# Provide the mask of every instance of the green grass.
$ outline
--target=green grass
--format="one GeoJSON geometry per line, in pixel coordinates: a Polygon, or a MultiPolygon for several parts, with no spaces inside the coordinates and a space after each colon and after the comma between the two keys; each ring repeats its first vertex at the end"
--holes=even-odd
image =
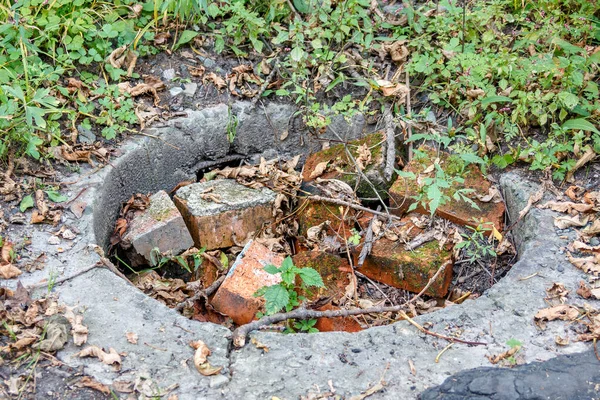
{"type": "Polygon", "coordinates": [[[598,74],[600,34],[600,7],[597,1],[573,0],[504,0],[427,2],[419,6],[406,2],[392,19],[406,19],[406,24],[397,25],[371,11],[369,0],[293,0],[294,10],[283,0],[228,0],[217,2],[207,0],[151,1],[139,4],[132,1],[50,0],[25,0],[14,3],[4,0],[0,7],[0,90],[0,159],[11,153],[39,158],[47,155],[46,147],[70,142],[71,131],[79,125],[97,128],[106,139],[113,139],[137,124],[134,100],[118,91],[117,82],[139,78],[134,74],[129,78],[124,68],[114,68],[105,58],[120,45],[139,56],[192,44],[199,35],[219,53],[278,65],[284,83],[278,88],[263,95],[286,98],[298,104],[303,122],[318,131],[328,124],[334,114],[350,117],[355,113],[384,108],[395,99],[383,96],[378,82],[386,72],[377,70],[377,52],[381,47],[404,39],[408,56],[404,69],[409,73],[413,95],[426,101],[410,115],[401,103],[394,104],[395,117],[411,122],[424,121],[430,109],[445,110],[453,116],[448,128],[438,127],[441,143],[459,153],[475,153],[487,164],[503,168],[520,160],[528,163],[531,169],[553,169],[555,178],[562,179],[588,149],[600,153],[598,74]],[[152,45],[156,33],[171,30],[171,43],[159,46],[152,45]],[[343,84],[358,87],[351,94],[328,100],[343,84]],[[363,58],[351,71],[348,49],[363,58]],[[66,78],[75,78],[83,83],[78,89],[68,85],[66,78]],[[491,151],[491,142],[500,149],[491,151]]]}

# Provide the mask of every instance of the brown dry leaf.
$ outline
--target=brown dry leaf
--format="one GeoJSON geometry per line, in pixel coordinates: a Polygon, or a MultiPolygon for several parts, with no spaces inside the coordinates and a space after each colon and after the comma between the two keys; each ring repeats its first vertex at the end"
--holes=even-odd
{"type": "Polygon", "coordinates": [[[406,100],[407,96],[410,92],[409,88],[405,85],[400,83],[394,84],[388,81],[380,80],[376,82],[379,85],[382,92],[383,96],[388,97],[393,96],[398,98],[398,104],[403,104],[406,100]]]}
{"type": "Polygon", "coordinates": [[[595,275],[596,276],[600,276],[600,253],[594,256],[578,258],[572,256],[571,253],[568,253],[568,258],[571,263],[578,268],[589,274],[595,275]]]}
{"type": "Polygon", "coordinates": [[[600,339],[600,315],[597,310],[592,310],[587,314],[591,322],[584,322],[584,324],[587,328],[589,332],[582,334],[578,336],[578,340],[583,341],[589,341],[596,340],[600,339]],[[597,315],[590,315],[588,315],[593,312],[597,315]]]}
{"type": "Polygon", "coordinates": [[[588,204],[569,202],[565,201],[565,202],[550,201],[537,207],[544,209],[548,208],[554,211],[572,214],[579,212],[587,212],[592,210],[592,205],[588,204]]]}
{"type": "Polygon", "coordinates": [[[578,318],[579,314],[579,310],[575,307],[570,305],[559,305],[541,310],[534,316],[534,321],[541,329],[545,329],[545,322],[560,319],[558,320],[572,321],[578,318]]]}
{"type": "Polygon", "coordinates": [[[10,344],[10,347],[15,349],[18,350],[22,350],[28,347],[32,344],[36,342],[38,339],[38,337],[25,337],[20,339],[15,342],[10,344]]]}
{"type": "Polygon", "coordinates": [[[165,89],[165,85],[163,81],[158,77],[153,75],[143,75],[144,81],[144,83],[154,88],[158,91],[164,90],[165,89]]]}
{"type": "Polygon", "coordinates": [[[259,66],[261,74],[268,75],[271,71],[271,67],[267,59],[266,58],[262,60],[259,66]]]}
{"type": "Polygon", "coordinates": [[[568,337],[564,338],[560,337],[561,336],[556,336],[555,339],[555,343],[560,346],[566,346],[569,344],[569,340],[568,337]]]}
{"type": "Polygon", "coordinates": [[[126,336],[128,342],[133,344],[137,344],[138,340],[138,336],[136,333],[132,332],[128,332],[127,331],[126,336]]]}
{"type": "Polygon", "coordinates": [[[210,350],[202,340],[190,342],[190,346],[196,350],[193,359],[194,364],[196,368],[202,375],[207,376],[218,374],[221,371],[222,367],[212,367],[206,358],[211,354],[210,350]]]}
{"type": "Polygon", "coordinates": [[[579,158],[574,166],[568,171],[565,179],[569,182],[573,181],[573,174],[580,168],[596,157],[596,152],[589,146],[587,146],[586,152],[579,158]]]}
{"type": "Polygon", "coordinates": [[[44,193],[41,189],[37,189],[35,193],[35,198],[36,206],[41,214],[44,218],[46,216],[49,210],[44,198],[45,197],[44,193]]]}
{"type": "Polygon", "coordinates": [[[76,150],[68,149],[67,146],[60,146],[60,152],[59,156],[68,161],[76,162],[77,161],[84,161],[92,164],[91,158],[91,154],[92,154],[90,150],[76,150]]]}
{"type": "Polygon", "coordinates": [[[484,195],[476,194],[476,197],[482,202],[488,203],[489,202],[498,203],[503,201],[499,190],[496,186],[491,186],[489,189],[488,194],[484,195]]]}
{"type": "Polygon", "coordinates": [[[101,392],[106,394],[110,394],[110,390],[109,387],[99,382],[88,376],[83,376],[75,385],[75,386],[80,387],[85,387],[93,389],[101,392]]]}
{"type": "Polygon", "coordinates": [[[88,336],[88,328],[82,324],[83,319],[83,315],[74,313],[74,307],[67,307],[65,311],[65,316],[71,325],[71,334],[73,335],[74,345],[81,346],[87,342],[88,336]]]}
{"type": "Polygon", "coordinates": [[[113,381],[112,386],[112,388],[116,391],[123,393],[133,393],[134,391],[134,382],[130,381],[113,381]]]}
{"type": "Polygon", "coordinates": [[[221,90],[227,87],[227,84],[225,80],[221,77],[217,75],[213,72],[206,74],[203,80],[204,83],[211,82],[217,87],[217,89],[221,90]]]}
{"type": "Polygon", "coordinates": [[[82,218],[83,214],[84,211],[87,206],[86,202],[80,200],[76,200],[71,204],[70,209],[73,214],[79,219],[82,218]]]}
{"type": "Polygon", "coordinates": [[[593,223],[589,226],[584,228],[581,232],[587,236],[591,236],[600,234],[600,219],[597,219],[593,221],[593,223]]]}
{"type": "Polygon", "coordinates": [[[154,44],[158,46],[166,44],[168,40],[171,36],[171,33],[167,31],[168,32],[162,32],[155,34],[154,40],[154,44]]]}
{"type": "Polygon", "coordinates": [[[388,47],[387,48],[390,55],[393,61],[397,63],[403,64],[407,60],[409,53],[408,49],[405,45],[408,40],[401,40],[395,42],[388,47]]]}
{"type": "Polygon", "coordinates": [[[571,227],[580,227],[585,226],[588,222],[590,216],[586,216],[582,218],[580,214],[572,216],[560,216],[554,218],[554,224],[557,228],[561,229],[565,229],[571,227]]]}
{"type": "Polygon", "coordinates": [[[152,95],[154,100],[154,105],[158,106],[160,102],[160,97],[158,96],[157,89],[150,85],[146,83],[140,83],[133,87],[131,87],[127,81],[123,83],[118,85],[120,90],[124,92],[128,93],[133,97],[141,96],[148,93],[152,95]]]}
{"type": "Polygon", "coordinates": [[[13,244],[10,242],[6,241],[3,245],[0,254],[0,264],[7,264],[12,262],[12,260],[13,244]]]}
{"type": "Polygon", "coordinates": [[[356,162],[360,170],[362,171],[368,166],[371,161],[372,157],[371,152],[367,143],[362,144],[364,145],[359,146],[358,151],[358,157],[356,158],[356,162]]]}
{"type": "Polygon", "coordinates": [[[496,364],[501,361],[512,356],[518,352],[521,348],[522,347],[517,345],[504,352],[497,355],[490,355],[485,357],[491,362],[489,363],[496,364]]]}
{"type": "Polygon", "coordinates": [[[468,90],[467,90],[466,94],[469,100],[473,100],[483,96],[485,95],[485,91],[482,89],[470,89],[468,90]]]}
{"type": "Polygon", "coordinates": [[[323,161],[323,162],[318,163],[314,169],[311,173],[309,179],[314,179],[320,176],[324,173],[327,168],[328,163],[327,161],[323,161]]]}
{"type": "Polygon", "coordinates": [[[127,50],[127,45],[124,45],[114,50],[107,58],[107,61],[115,68],[121,68],[126,67],[127,72],[127,76],[131,77],[132,74],[138,59],[137,54],[131,50],[127,50]]]}
{"type": "Polygon", "coordinates": [[[540,200],[541,200],[545,192],[545,187],[542,185],[537,191],[529,196],[528,202],[526,206],[519,212],[518,219],[519,220],[521,219],[529,212],[530,208],[540,200]]]}
{"type": "Polygon", "coordinates": [[[571,185],[565,192],[565,193],[572,201],[576,202],[580,201],[580,199],[581,195],[585,192],[585,188],[575,185],[571,185]]]}
{"type": "Polygon", "coordinates": [[[591,253],[600,252],[600,246],[591,246],[578,240],[574,240],[568,247],[569,250],[574,251],[593,252],[591,253]]]}
{"type": "Polygon", "coordinates": [[[600,288],[596,288],[592,289],[591,287],[587,286],[585,282],[584,281],[580,281],[579,287],[576,292],[579,295],[585,299],[589,299],[591,298],[593,299],[600,300],[600,288]]]}
{"type": "Polygon", "coordinates": [[[198,77],[203,76],[206,70],[204,66],[192,66],[188,68],[191,75],[195,77],[198,77]]]}
{"type": "Polygon", "coordinates": [[[0,266],[0,278],[5,279],[12,279],[22,274],[22,271],[18,268],[14,266],[11,264],[8,264],[0,266]]]}
{"type": "Polygon", "coordinates": [[[262,350],[266,353],[267,352],[269,352],[269,348],[265,345],[257,340],[257,339],[253,337],[251,340],[251,343],[258,349],[262,350]]]}
{"type": "Polygon", "coordinates": [[[592,191],[594,192],[590,192],[586,193],[583,197],[583,200],[585,203],[594,205],[596,210],[599,211],[597,208],[600,207],[600,191],[592,191]]]}
{"type": "Polygon", "coordinates": [[[113,365],[116,371],[121,369],[122,362],[121,357],[114,348],[110,348],[108,353],[104,351],[104,350],[97,346],[90,346],[75,354],[76,356],[81,357],[96,357],[102,362],[108,365],[113,365]]]}
{"type": "Polygon", "coordinates": [[[508,238],[504,237],[502,241],[497,245],[495,251],[497,255],[501,255],[506,253],[511,254],[516,254],[516,250],[513,245],[508,238]]]}
{"type": "Polygon", "coordinates": [[[566,302],[566,297],[568,296],[569,292],[564,285],[565,284],[555,282],[551,287],[546,290],[548,297],[545,299],[549,300],[558,299],[562,305],[566,302]]]}

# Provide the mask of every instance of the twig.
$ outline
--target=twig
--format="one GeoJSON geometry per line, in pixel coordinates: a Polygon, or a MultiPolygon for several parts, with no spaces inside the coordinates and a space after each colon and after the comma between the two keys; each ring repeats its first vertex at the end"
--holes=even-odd
{"type": "MultiPolygon", "coordinates": [[[[365,235],[365,239],[364,244],[359,256],[357,267],[361,267],[363,265],[366,258],[370,253],[372,249],[373,241],[373,224],[376,218],[372,218],[370,222],[365,235]]],[[[379,211],[379,205],[377,211],[379,211]]]]}
{"type": "Polygon", "coordinates": [[[405,249],[409,251],[411,251],[426,243],[435,239],[436,239],[437,232],[434,231],[436,230],[431,230],[419,235],[416,237],[411,241],[405,245],[405,249]]]}
{"type": "MultiPolygon", "coordinates": [[[[408,94],[407,92],[406,98],[407,114],[410,115],[412,120],[411,109],[411,95],[409,75],[408,71],[406,71],[406,75],[405,82],[407,88],[408,94]]],[[[410,162],[413,157],[413,145],[412,141],[408,143],[408,161],[410,162]]],[[[408,141],[412,135],[412,125],[409,121],[407,128],[407,136],[404,141],[408,141]]]]}
{"type": "Polygon", "coordinates": [[[239,348],[244,346],[246,342],[246,338],[249,333],[266,325],[270,325],[291,319],[298,319],[302,320],[320,318],[342,317],[367,314],[371,314],[393,312],[400,312],[402,316],[423,332],[443,339],[469,344],[486,345],[486,343],[472,342],[466,342],[458,339],[446,337],[426,330],[415,322],[410,319],[403,310],[404,307],[420,298],[446,267],[452,264],[448,261],[442,264],[436,273],[429,280],[427,284],[419,293],[406,303],[401,305],[384,307],[380,306],[363,309],[345,310],[335,310],[319,311],[303,308],[299,308],[287,313],[279,313],[264,317],[260,319],[238,327],[233,333],[233,342],[235,346],[239,348]]]}
{"type": "Polygon", "coordinates": [[[452,343],[456,342],[471,345],[487,345],[487,343],[482,342],[478,342],[466,341],[461,339],[455,338],[437,333],[426,329],[417,323],[408,316],[404,311],[400,311],[400,315],[412,325],[416,327],[421,332],[438,338],[446,340],[452,343]]]}
{"type": "Polygon", "coordinates": [[[199,291],[191,297],[180,303],[174,309],[181,312],[186,306],[191,306],[193,303],[201,298],[205,298],[206,299],[215,292],[220,286],[225,279],[227,275],[222,275],[224,276],[219,277],[216,281],[207,288],[199,291]]]}
{"type": "Polygon", "coordinates": [[[296,9],[291,1],[292,0],[287,0],[288,5],[291,10],[295,15],[298,18],[302,20],[302,18],[298,11],[296,9]]]}
{"type": "Polygon", "coordinates": [[[310,198],[316,201],[326,202],[328,203],[335,204],[352,208],[358,210],[363,211],[388,218],[396,219],[401,221],[401,218],[384,212],[374,210],[352,203],[337,199],[331,198],[315,195],[311,195],[310,198]]]}
{"type": "Polygon", "coordinates": [[[444,353],[451,347],[452,347],[454,343],[450,343],[437,355],[435,359],[435,363],[439,363],[439,360],[443,354],[444,353]]]}
{"type": "Polygon", "coordinates": [[[385,126],[386,142],[387,146],[386,153],[386,161],[384,171],[384,177],[386,181],[390,181],[393,173],[396,155],[395,142],[395,129],[392,112],[392,104],[390,107],[386,109],[383,118],[385,126]]]}
{"type": "Polygon", "coordinates": [[[265,79],[258,92],[251,102],[251,106],[250,109],[254,109],[255,108],[257,103],[270,84],[275,74],[278,70],[279,66],[279,60],[277,59],[271,71],[265,79]]]}

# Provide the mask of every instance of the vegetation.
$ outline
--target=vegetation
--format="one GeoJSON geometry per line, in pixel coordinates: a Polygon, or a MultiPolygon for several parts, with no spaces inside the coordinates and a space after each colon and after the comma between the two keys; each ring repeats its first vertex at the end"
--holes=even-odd
{"type": "MultiPolygon", "coordinates": [[[[515,1],[509,0],[414,2],[405,1],[391,16],[371,7],[370,0],[259,0],[157,0],[140,3],[130,0],[97,1],[87,0],[19,0],[13,3],[5,0],[0,7],[0,97],[0,158],[24,154],[34,158],[50,157],[47,147],[68,143],[77,127],[97,128],[105,139],[112,140],[138,123],[133,98],[118,89],[117,83],[140,78],[135,72],[108,62],[111,53],[134,58],[191,45],[201,37],[217,52],[262,61],[272,68],[277,67],[284,82],[279,88],[265,91],[263,95],[286,97],[299,104],[304,122],[313,129],[323,129],[337,113],[349,117],[358,112],[370,113],[393,103],[394,116],[410,124],[428,121],[429,110],[448,110],[456,124],[439,129],[443,144],[460,154],[473,154],[501,169],[520,160],[529,163],[531,170],[553,168],[555,178],[563,179],[586,150],[600,153],[598,78],[600,27],[600,8],[596,1],[572,0],[515,1]],[[418,112],[409,113],[400,97],[386,93],[385,71],[379,70],[376,53],[386,56],[391,44],[398,45],[405,56],[395,63],[410,76],[412,97],[420,100],[418,112]],[[358,87],[352,94],[347,94],[349,84],[358,87]],[[172,39],[164,39],[167,31],[173,32],[172,39]]],[[[234,120],[227,134],[235,136],[234,120]]]]}

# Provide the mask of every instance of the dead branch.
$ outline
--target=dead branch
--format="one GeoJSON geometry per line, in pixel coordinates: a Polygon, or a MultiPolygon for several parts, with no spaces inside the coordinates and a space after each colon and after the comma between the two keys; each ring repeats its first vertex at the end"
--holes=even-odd
{"type": "Polygon", "coordinates": [[[427,285],[422,289],[420,293],[404,304],[395,306],[383,307],[381,306],[364,309],[346,310],[335,310],[319,311],[303,308],[299,308],[287,313],[279,313],[264,317],[256,321],[238,327],[233,333],[233,340],[234,346],[240,348],[245,345],[247,336],[250,332],[260,329],[262,326],[275,324],[290,319],[298,319],[303,320],[321,318],[344,317],[357,315],[385,313],[390,312],[398,312],[405,319],[423,333],[443,339],[452,342],[457,342],[472,345],[487,345],[487,343],[466,341],[459,339],[446,336],[427,330],[408,317],[403,310],[407,305],[415,301],[422,295],[437,278],[445,268],[451,265],[450,261],[442,264],[434,276],[429,280],[427,285]]]}
{"type": "Polygon", "coordinates": [[[358,210],[367,212],[372,214],[394,219],[401,220],[401,218],[390,214],[379,211],[377,211],[352,203],[337,199],[331,198],[315,195],[311,195],[310,198],[316,201],[320,201],[352,208],[358,210]]]}
{"type": "Polygon", "coordinates": [[[431,230],[417,236],[411,241],[405,245],[405,249],[409,251],[411,251],[426,243],[436,239],[437,232],[435,230],[431,230]]]}
{"type": "MultiPolygon", "coordinates": [[[[407,114],[411,116],[411,96],[410,85],[409,74],[407,70],[406,72],[405,84],[408,90],[406,97],[407,114]]],[[[410,162],[413,157],[413,143],[409,141],[408,148],[408,161],[410,162]]],[[[410,139],[412,135],[412,127],[411,123],[408,123],[407,132],[407,137],[404,139],[406,140],[410,139]]]]}
{"type": "Polygon", "coordinates": [[[395,142],[395,129],[393,117],[392,112],[392,104],[390,107],[386,109],[383,118],[385,126],[386,142],[387,146],[386,153],[386,158],[384,172],[384,178],[386,181],[390,181],[392,177],[394,171],[394,167],[396,155],[395,142]]]}
{"type": "MultiPolygon", "coordinates": [[[[276,60],[273,67],[271,71],[265,79],[258,92],[252,101],[250,109],[254,109],[255,108],[257,103],[270,84],[273,78],[278,70],[279,66],[279,59],[276,59],[276,60]]],[[[291,4],[290,7],[292,7],[291,4]]]]}
{"type": "MultiPolygon", "coordinates": [[[[366,258],[370,253],[372,249],[373,241],[373,225],[375,218],[372,218],[370,222],[365,235],[365,239],[364,244],[359,256],[357,267],[361,267],[363,265],[366,258]]],[[[378,211],[380,207],[378,205],[378,211]]]]}
{"type": "MultiPolygon", "coordinates": [[[[182,311],[186,307],[192,306],[194,302],[202,298],[208,299],[214,292],[216,292],[226,277],[226,275],[222,275],[224,276],[219,277],[215,282],[205,289],[199,291],[189,298],[182,302],[178,304],[175,308],[176,311],[182,311]]],[[[192,284],[196,282],[192,282],[188,285],[188,289],[193,288],[192,284]]]]}

